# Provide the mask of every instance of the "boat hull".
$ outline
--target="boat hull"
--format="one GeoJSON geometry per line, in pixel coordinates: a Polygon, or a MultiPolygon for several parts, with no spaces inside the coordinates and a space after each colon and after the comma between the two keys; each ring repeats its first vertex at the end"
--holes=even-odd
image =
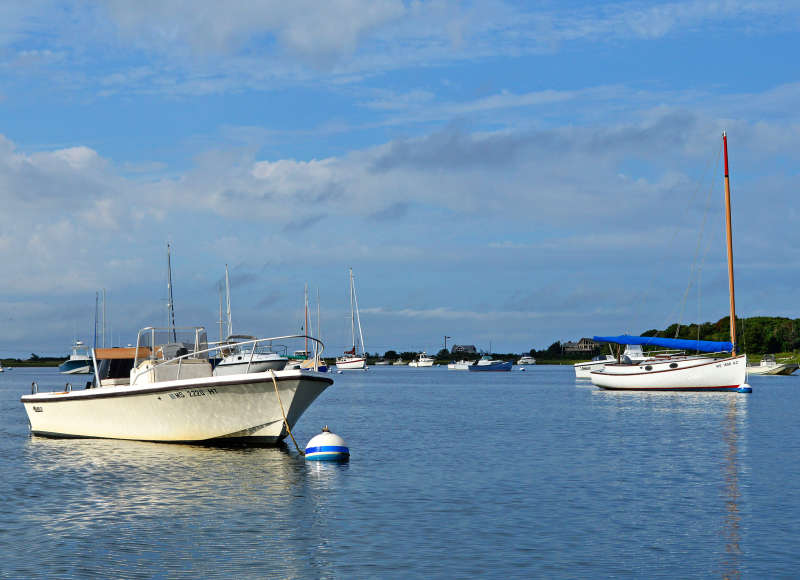
{"type": "Polygon", "coordinates": [[[485,365],[470,365],[468,368],[469,371],[474,372],[503,372],[510,371],[513,366],[511,362],[503,362],[501,363],[497,363],[485,365]]]}
{"type": "Polygon", "coordinates": [[[88,360],[67,360],[58,367],[59,372],[63,374],[90,374],[92,371],[91,360],[87,359],[88,360]]]}
{"type": "Polygon", "coordinates": [[[681,359],[666,359],[662,361],[645,361],[636,365],[619,365],[615,364],[605,365],[604,369],[590,373],[593,384],[604,389],[613,390],[703,391],[734,391],[746,382],[746,355],[723,359],[711,360],[702,357],[681,359]]]}
{"type": "Polygon", "coordinates": [[[353,358],[341,359],[337,359],[336,364],[337,370],[366,370],[367,366],[366,363],[366,359],[361,357],[351,357],[353,358]]]}
{"type": "Polygon", "coordinates": [[[224,442],[242,438],[255,443],[277,443],[287,435],[281,404],[291,429],[309,405],[334,381],[317,373],[306,371],[281,371],[274,373],[280,399],[276,395],[272,373],[251,373],[240,375],[166,381],[136,386],[114,386],[59,393],[41,393],[23,396],[21,400],[27,412],[33,434],[57,437],[103,438],[169,442],[224,442]]]}
{"type": "Polygon", "coordinates": [[[763,375],[791,375],[798,369],[798,365],[791,363],[784,363],[784,364],[753,366],[749,366],[747,369],[748,374],[763,375]]]}

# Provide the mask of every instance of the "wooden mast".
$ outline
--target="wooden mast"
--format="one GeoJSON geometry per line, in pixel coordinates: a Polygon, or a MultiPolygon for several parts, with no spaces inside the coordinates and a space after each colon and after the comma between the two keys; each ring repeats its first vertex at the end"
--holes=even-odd
{"type": "Polygon", "coordinates": [[[724,168],[725,199],[726,217],[726,228],[727,250],[730,305],[730,330],[732,349],[732,356],[736,356],[737,352],[736,341],[736,326],[735,303],[734,277],[733,262],[732,237],[731,211],[730,194],[730,187],[726,131],[723,132],[724,168]]]}

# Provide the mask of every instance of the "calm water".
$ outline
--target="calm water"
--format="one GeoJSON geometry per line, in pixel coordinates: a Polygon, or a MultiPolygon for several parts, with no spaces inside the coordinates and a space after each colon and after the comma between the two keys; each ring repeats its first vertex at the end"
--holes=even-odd
{"type": "Polygon", "coordinates": [[[4,577],[234,577],[238,578],[469,577],[787,577],[800,575],[800,528],[799,455],[800,377],[751,377],[754,394],[703,394],[614,393],[575,383],[571,368],[538,366],[521,373],[477,374],[456,371],[384,367],[334,376],[336,383],[311,407],[294,431],[302,446],[326,423],[348,443],[353,457],[348,465],[307,463],[290,448],[238,449],[95,440],[56,440],[31,437],[19,396],[28,391],[34,375],[43,385],[63,385],[65,380],[51,369],[17,369],[0,375],[0,499],[0,574],[4,577]]]}

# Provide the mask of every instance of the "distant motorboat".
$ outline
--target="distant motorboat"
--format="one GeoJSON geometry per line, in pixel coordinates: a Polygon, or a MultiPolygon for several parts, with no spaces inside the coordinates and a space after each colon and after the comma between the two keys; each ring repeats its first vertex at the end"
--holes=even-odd
{"type": "Polygon", "coordinates": [[[398,358],[394,362],[390,363],[394,366],[407,366],[408,362],[407,364],[402,358],[398,358]]]}
{"type": "Polygon", "coordinates": [[[63,374],[88,374],[92,372],[92,362],[89,356],[88,347],[80,340],[76,340],[72,346],[70,357],[57,368],[63,374]]]}
{"type": "Polygon", "coordinates": [[[409,362],[407,366],[414,367],[431,367],[434,365],[435,359],[429,356],[424,351],[418,354],[418,358],[409,362]]]}
{"type": "Polygon", "coordinates": [[[759,375],[791,375],[800,365],[787,361],[777,361],[774,355],[768,354],[763,356],[758,365],[747,365],[747,373],[759,375]]]}
{"type": "Polygon", "coordinates": [[[379,366],[386,366],[391,364],[391,362],[387,360],[383,359],[382,359],[374,362],[374,365],[379,366]]]}
{"type": "MultiPolygon", "coordinates": [[[[602,370],[606,364],[614,364],[618,362],[616,358],[612,354],[595,356],[591,361],[573,364],[577,379],[591,379],[591,372],[602,370]]],[[[621,356],[619,362],[625,364],[638,364],[649,357],[644,353],[641,345],[627,345],[624,352],[621,356]]]]}
{"type": "Polygon", "coordinates": [[[512,367],[512,362],[493,359],[488,356],[483,356],[481,359],[468,366],[468,371],[510,371],[512,367]]]}
{"type": "Polygon", "coordinates": [[[536,364],[536,360],[534,357],[530,356],[523,356],[515,363],[519,366],[535,365],[536,364]]]}
{"type": "Polygon", "coordinates": [[[472,363],[472,361],[468,361],[463,359],[461,360],[452,362],[447,365],[448,370],[468,370],[468,368],[472,363]]]}
{"type": "Polygon", "coordinates": [[[219,346],[219,351],[225,355],[214,368],[213,375],[221,376],[245,373],[254,373],[272,370],[283,370],[288,362],[288,358],[272,351],[269,345],[261,346],[253,335],[234,335],[228,337],[224,343],[219,346]]]}

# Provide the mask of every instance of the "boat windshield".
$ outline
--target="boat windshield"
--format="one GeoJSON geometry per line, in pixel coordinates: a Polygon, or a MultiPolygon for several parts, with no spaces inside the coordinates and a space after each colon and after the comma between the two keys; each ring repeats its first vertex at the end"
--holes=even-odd
{"type": "Polygon", "coordinates": [[[208,360],[208,345],[206,332],[203,327],[192,327],[160,328],[148,327],[139,331],[136,349],[136,366],[143,360],[168,360],[179,357],[184,357],[208,360]]]}

